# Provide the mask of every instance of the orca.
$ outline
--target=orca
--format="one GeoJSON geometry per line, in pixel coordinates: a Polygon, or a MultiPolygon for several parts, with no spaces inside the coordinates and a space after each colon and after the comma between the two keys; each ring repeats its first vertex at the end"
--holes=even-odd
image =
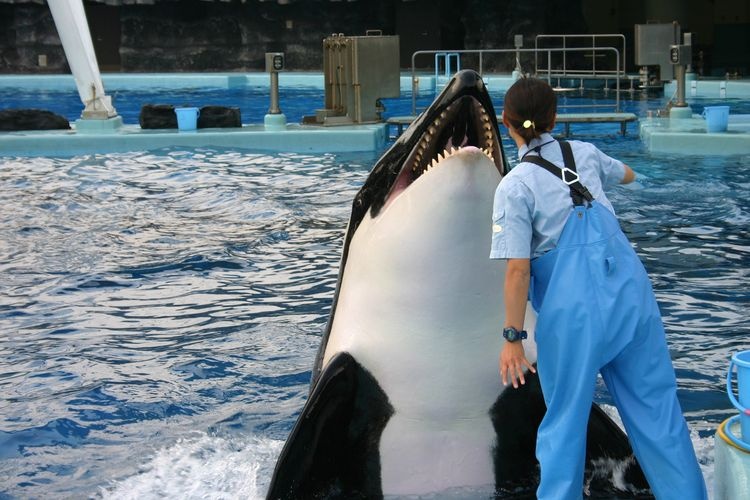
{"type": "MultiPolygon", "coordinates": [[[[503,387],[497,362],[502,347],[504,262],[489,259],[494,191],[508,167],[498,132],[497,117],[485,84],[478,73],[466,69],[454,75],[445,88],[378,161],[354,199],[344,243],[332,311],[314,364],[309,397],[279,456],[267,495],[267,499],[441,497],[533,498],[539,475],[535,452],[536,435],[545,407],[537,375],[526,373],[526,384],[517,389],[503,387]]],[[[624,433],[598,405],[593,405],[588,428],[586,488],[590,495],[604,497],[649,497],[648,486],[624,433]]],[[[535,363],[534,314],[529,305],[525,324],[531,337],[524,342],[529,360],[535,363]]]]}

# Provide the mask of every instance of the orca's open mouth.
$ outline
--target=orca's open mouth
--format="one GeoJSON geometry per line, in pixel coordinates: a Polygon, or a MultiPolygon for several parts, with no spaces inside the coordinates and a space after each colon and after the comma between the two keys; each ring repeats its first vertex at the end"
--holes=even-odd
{"type": "Polygon", "coordinates": [[[366,181],[354,199],[347,240],[352,236],[367,213],[373,218],[377,217],[383,208],[427,172],[433,171],[445,161],[446,156],[453,160],[460,157],[473,164],[488,157],[486,167],[492,168],[492,163],[502,177],[506,172],[505,156],[499,137],[497,119],[491,97],[480,75],[472,70],[462,70],[452,78],[430,106],[413,121],[375,165],[366,181]]]}
{"type": "Polygon", "coordinates": [[[424,132],[404,162],[400,172],[389,193],[386,205],[424,174],[437,166],[445,159],[463,148],[475,148],[482,151],[495,165],[500,173],[504,173],[501,148],[490,113],[479,100],[470,95],[464,95],[426,119],[424,132]]]}

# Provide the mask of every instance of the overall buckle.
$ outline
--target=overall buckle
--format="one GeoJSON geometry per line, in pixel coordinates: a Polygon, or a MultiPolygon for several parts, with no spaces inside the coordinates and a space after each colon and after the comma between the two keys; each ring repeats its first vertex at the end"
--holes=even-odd
{"type": "Polygon", "coordinates": [[[579,181],[579,176],[576,171],[570,169],[564,166],[561,170],[561,179],[565,184],[569,186],[579,181]]]}

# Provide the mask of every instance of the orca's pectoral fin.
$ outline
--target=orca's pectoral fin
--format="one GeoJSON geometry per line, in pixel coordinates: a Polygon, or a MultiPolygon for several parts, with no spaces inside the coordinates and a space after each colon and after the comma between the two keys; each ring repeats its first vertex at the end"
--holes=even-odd
{"type": "Polygon", "coordinates": [[[380,436],[393,410],[386,396],[374,378],[349,353],[340,353],[330,360],[319,377],[279,457],[267,495],[267,499],[332,498],[382,498],[379,449],[380,436]]]}
{"type": "Polygon", "coordinates": [[[490,415],[496,434],[496,442],[493,452],[495,475],[496,498],[518,499],[536,498],[535,493],[539,480],[539,471],[538,462],[535,455],[537,431],[546,411],[538,375],[530,372],[525,375],[525,384],[516,389],[510,387],[503,391],[491,409],[490,415]]]}

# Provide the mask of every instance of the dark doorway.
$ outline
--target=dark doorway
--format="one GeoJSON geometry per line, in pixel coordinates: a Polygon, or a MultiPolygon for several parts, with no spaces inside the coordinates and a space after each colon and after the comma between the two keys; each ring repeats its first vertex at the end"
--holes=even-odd
{"type": "Polygon", "coordinates": [[[85,7],[88,23],[100,71],[120,71],[121,67],[120,54],[121,27],[120,22],[120,7],[110,6],[99,4],[86,3],[85,7]]]}
{"type": "MultiPolygon", "coordinates": [[[[397,1],[396,20],[396,33],[399,37],[400,51],[400,67],[405,68],[411,68],[413,53],[420,50],[439,50],[441,42],[440,19],[440,9],[436,2],[429,0],[397,1]]],[[[434,68],[434,62],[428,55],[423,55],[414,60],[417,68],[434,68]]]]}

